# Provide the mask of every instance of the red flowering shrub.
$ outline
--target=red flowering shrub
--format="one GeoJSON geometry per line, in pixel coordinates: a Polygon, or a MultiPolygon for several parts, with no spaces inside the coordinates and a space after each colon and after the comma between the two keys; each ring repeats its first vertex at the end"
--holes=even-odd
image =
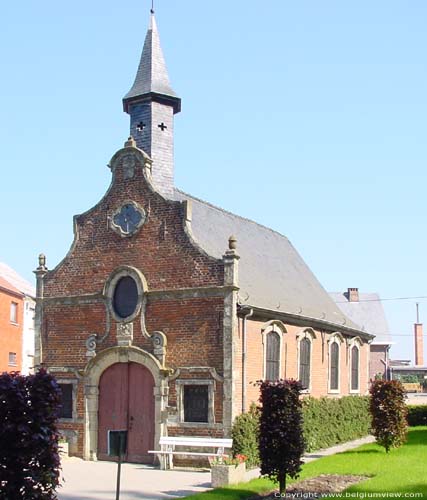
{"type": "Polygon", "coordinates": [[[407,408],[405,402],[405,391],[400,381],[396,380],[389,381],[381,380],[376,380],[372,382],[370,390],[371,397],[370,402],[370,409],[372,420],[372,430],[378,444],[384,447],[387,453],[393,447],[399,447],[406,441],[407,431],[407,408]]]}
{"type": "Polygon", "coordinates": [[[58,452],[58,440],[59,436],[56,424],[60,406],[60,390],[54,378],[43,369],[34,375],[24,376],[17,373],[6,373],[0,374],[0,500],[52,500],[56,499],[55,489],[59,483],[60,463],[58,452]]]}
{"type": "Polygon", "coordinates": [[[300,382],[293,380],[280,380],[275,382],[265,381],[260,383],[261,392],[260,399],[261,406],[260,427],[259,448],[261,463],[261,474],[268,476],[279,483],[281,495],[285,492],[287,475],[293,478],[298,477],[302,463],[301,459],[305,446],[303,434],[303,427],[302,404],[300,397],[302,386],[300,382]]]}

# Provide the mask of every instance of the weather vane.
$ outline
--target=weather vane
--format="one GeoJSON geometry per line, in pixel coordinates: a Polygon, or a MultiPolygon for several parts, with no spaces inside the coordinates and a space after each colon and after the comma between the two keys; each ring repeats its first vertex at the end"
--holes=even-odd
{"type": "Polygon", "coordinates": [[[154,14],[154,0],[152,0],[151,5],[151,13],[154,14]]]}

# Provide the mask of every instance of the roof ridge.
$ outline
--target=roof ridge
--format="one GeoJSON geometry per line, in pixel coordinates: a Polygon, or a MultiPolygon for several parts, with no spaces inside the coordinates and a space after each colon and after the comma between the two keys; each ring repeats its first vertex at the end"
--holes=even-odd
{"type": "Polygon", "coordinates": [[[295,248],[294,246],[287,236],[271,228],[253,220],[239,215],[235,213],[213,204],[213,203],[207,201],[185,192],[180,189],[175,187],[174,189],[184,195],[195,200],[205,204],[224,213],[231,215],[240,219],[254,224],[262,228],[270,231],[286,239],[293,248],[295,248]]]}

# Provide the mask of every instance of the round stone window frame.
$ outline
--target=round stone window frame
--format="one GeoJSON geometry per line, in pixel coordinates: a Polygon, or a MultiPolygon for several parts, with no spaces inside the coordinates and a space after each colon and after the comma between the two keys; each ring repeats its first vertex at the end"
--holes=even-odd
{"type": "Polygon", "coordinates": [[[146,210],[140,205],[136,202],[130,199],[127,199],[120,204],[115,210],[112,215],[110,219],[110,225],[111,229],[124,238],[131,237],[137,233],[146,222],[148,217],[146,210]],[[114,223],[114,217],[120,213],[122,209],[125,205],[132,205],[136,211],[140,212],[141,216],[141,219],[134,229],[128,233],[124,232],[120,226],[114,223]]]}
{"type": "Polygon", "coordinates": [[[146,280],[143,274],[136,268],[129,266],[121,266],[115,269],[106,282],[104,289],[104,293],[107,303],[108,310],[116,322],[123,323],[128,323],[134,320],[139,314],[141,310],[144,298],[144,295],[148,289],[146,280]],[[130,315],[124,318],[117,314],[114,308],[114,292],[119,281],[125,277],[130,277],[136,282],[138,296],[137,299],[137,303],[134,312],[130,315]]]}

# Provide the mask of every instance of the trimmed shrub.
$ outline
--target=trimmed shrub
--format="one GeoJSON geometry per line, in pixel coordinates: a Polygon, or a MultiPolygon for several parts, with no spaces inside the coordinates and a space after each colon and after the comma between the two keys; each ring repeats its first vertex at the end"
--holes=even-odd
{"type": "Polygon", "coordinates": [[[387,453],[393,447],[399,447],[406,441],[407,429],[407,410],[405,402],[405,391],[400,381],[396,380],[387,381],[381,380],[377,380],[372,383],[370,390],[371,397],[370,406],[370,410],[372,418],[372,425],[373,433],[378,444],[384,447],[387,453]]]}
{"type": "Polygon", "coordinates": [[[0,500],[20,499],[25,500],[52,500],[57,499],[55,490],[59,483],[60,463],[58,452],[58,442],[59,434],[56,426],[60,405],[60,390],[53,377],[44,370],[40,370],[37,374],[26,377],[16,373],[4,373],[0,375],[0,500]]]}
{"type": "Polygon", "coordinates": [[[416,426],[427,425],[427,405],[407,405],[407,410],[408,412],[407,417],[407,421],[409,426],[416,426]]]}
{"type": "Polygon", "coordinates": [[[259,424],[260,412],[256,405],[253,403],[248,412],[241,414],[235,418],[232,429],[233,447],[232,451],[234,456],[239,455],[245,455],[247,459],[246,463],[248,467],[253,467],[258,466],[260,462],[258,445],[259,437],[259,424]]]}
{"type": "Polygon", "coordinates": [[[369,412],[369,397],[365,396],[346,396],[335,399],[323,397],[319,399],[310,397],[303,400],[304,425],[304,433],[307,451],[313,451],[356,439],[368,435],[370,431],[371,424],[371,420],[369,412]]]}
{"type": "Polygon", "coordinates": [[[286,477],[297,478],[301,469],[304,448],[302,405],[300,398],[302,387],[300,382],[293,380],[279,380],[274,382],[265,381],[260,384],[261,390],[260,400],[261,406],[259,450],[261,463],[261,475],[267,475],[271,480],[278,481],[281,496],[286,490],[286,477]]]}

